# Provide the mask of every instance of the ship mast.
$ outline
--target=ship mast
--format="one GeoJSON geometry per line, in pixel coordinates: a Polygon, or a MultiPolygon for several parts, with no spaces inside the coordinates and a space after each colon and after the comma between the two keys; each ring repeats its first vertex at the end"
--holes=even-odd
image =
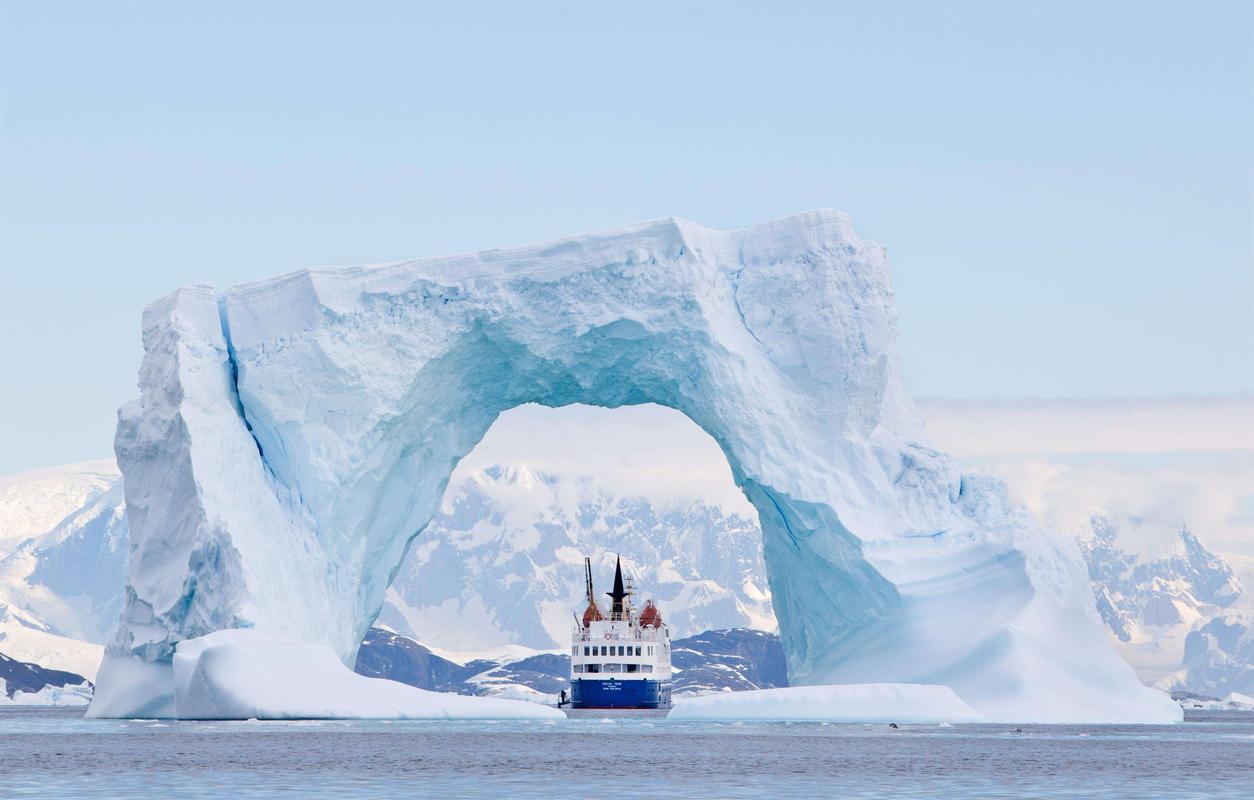
{"type": "Polygon", "coordinates": [[[606,592],[612,598],[611,615],[611,620],[621,620],[626,619],[626,608],[625,599],[632,593],[624,587],[624,583],[621,566],[621,555],[616,560],[616,567],[613,592],[606,592]]]}
{"type": "Polygon", "coordinates": [[[590,605],[596,604],[593,591],[593,585],[590,561],[590,557],[585,557],[586,595],[586,599],[590,605]]]}

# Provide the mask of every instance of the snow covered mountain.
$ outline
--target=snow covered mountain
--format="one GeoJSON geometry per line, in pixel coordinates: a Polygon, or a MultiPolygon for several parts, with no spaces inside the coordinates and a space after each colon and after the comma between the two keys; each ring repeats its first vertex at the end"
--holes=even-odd
{"type": "Polygon", "coordinates": [[[65,465],[0,476],[0,559],[23,541],[46,533],[72,512],[77,511],[113,487],[120,474],[112,459],[65,465]]]}
{"type": "Polygon", "coordinates": [[[762,538],[756,520],[695,500],[657,505],[647,497],[618,496],[593,477],[544,473],[522,466],[493,466],[463,474],[447,491],[441,511],[413,547],[390,590],[381,623],[425,643],[451,651],[478,651],[510,643],[543,650],[568,644],[573,610],[580,606],[583,595],[583,556],[593,558],[595,578],[608,579],[616,553],[622,555],[635,577],[641,597],[657,600],[676,636],[717,628],[776,628],[762,558],[762,538]]]}
{"type": "MultiPolygon", "coordinates": [[[[607,575],[617,552],[636,568],[638,587],[660,603],[678,638],[729,627],[774,631],[775,622],[764,574],[759,526],[743,510],[695,500],[657,499],[632,493],[622,497],[599,479],[509,464],[458,470],[429,529],[416,542],[392,586],[379,624],[468,662],[510,644],[539,651],[562,646],[582,592],[582,555],[592,555],[599,576],[607,575]]],[[[49,669],[66,670],[92,679],[120,609],[127,550],[126,521],[118,476],[108,461],[15,475],[0,481],[0,654],[49,669]],[[51,518],[45,531],[31,530],[51,518]]],[[[1250,595],[1225,559],[1209,550],[1186,528],[1147,551],[1132,522],[1095,516],[1081,541],[1099,611],[1118,650],[1146,683],[1213,696],[1254,692],[1254,617],[1250,595]]]]}
{"type": "MultiPolygon", "coordinates": [[[[1254,686],[1254,629],[1251,625],[1254,603],[1229,564],[1221,557],[1207,549],[1186,526],[1146,550],[1144,536],[1130,535],[1103,515],[1091,517],[1089,535],[1081,537],[1081,548],[1088,565],[1098,608],[1115,645],[1143,681],[1167,689],[1222,695],[1234,691],[1246,693],[1254,686]]],[[[1135,519],[1122,524],[1135,527],[1135,519]]]]}
{"type": "Polygon", "coordinates": [[[0,478],[0,654],[49,669],[67,670],[94,680],[103,652],[103,644],[114,627],[122,606],[127,550],[127,530],[119,473],[110,460],[38,470],[0,478]]]}
{"type": "Polygon", "coordinates": [[[11,704],[34,705],[84,705],[90,702],[93,688],[92,684],[81,676],[67,671],[47,669],[36,664],[22,662],[0,653],[0,705],[11,704]]]}
{"type": "Polygon", "coordinates": [[[48,532],[20,543],[0,561],[0,598],[24,610],[58,633],[80,640],[103,642],[111,633],[121,610],[127,555],[127,530],[121,485],[119,481],[67,516],[48,532]]]}

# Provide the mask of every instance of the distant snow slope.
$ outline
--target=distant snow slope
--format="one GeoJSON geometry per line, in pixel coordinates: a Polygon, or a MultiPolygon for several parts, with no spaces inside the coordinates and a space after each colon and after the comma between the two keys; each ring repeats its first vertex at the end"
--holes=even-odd
{"type": "Polygon", "coordinates": [[[55,634],[37,620],[19,609],[0,602],[0,653],[22,662],[32,663],[47,669],[64,670],[81,675],[94,682],[104,649],[102,644],[83,641],[55,634]]]}
{"type": "Polygon", "coordinates": [[[113,459],[105,459],[34,470],[0,477],[0,558],[4,557],[18,544],[24,540],[47,532],[70,513],[78,510],[113,486],[120,474],[113,459]]]}
{"type": "Polygon", "coordinates": [[[77,639],[103,643],[114,629],[121,610],[127,558],[128,533],[120,478],[115,483],[93,496],[80,508],[73,511],[49,531],[21,542],[6,556],[0,558],[0,601],[20,608],[49,630],[77,639]]]}

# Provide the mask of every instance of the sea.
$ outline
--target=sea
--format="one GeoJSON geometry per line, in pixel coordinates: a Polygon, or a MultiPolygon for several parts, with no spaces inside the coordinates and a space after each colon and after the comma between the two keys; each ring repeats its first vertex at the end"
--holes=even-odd
{"type": "Polygon", "coordinates": [[[652,800],[656,798],[1189,798],[1254,798],[1254,712],[1192,711],[1177,725],[901,725],[895,729],[883,724],[674,722],[649,712],[582,712],[562,721],[228,721],[88,720],[80,708],[0,706],[0,798],[321,798],[570,798],[574,800],[652,800]]]}

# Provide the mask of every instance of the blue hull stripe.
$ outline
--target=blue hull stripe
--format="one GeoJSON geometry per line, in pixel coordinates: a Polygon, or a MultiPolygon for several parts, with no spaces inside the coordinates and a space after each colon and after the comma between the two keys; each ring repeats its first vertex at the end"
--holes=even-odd
{"type": "Polygon", "coordinates": [[[665,708],[670,706],[670,682],[646,679],[628,680],[593,679],[572,679],[571,707],[575,709],[586,708],[607,708],[646,709],[665,708]]]}

